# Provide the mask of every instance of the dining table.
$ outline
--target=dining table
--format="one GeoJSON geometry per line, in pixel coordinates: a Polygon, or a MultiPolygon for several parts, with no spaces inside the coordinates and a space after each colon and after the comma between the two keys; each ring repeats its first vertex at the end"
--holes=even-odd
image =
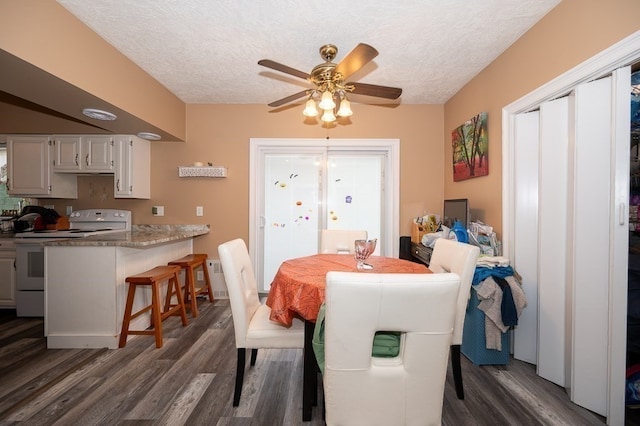
{"type": "Polygon", "coordinates": [[[316,254],[287,260],[282,263],[277,271],[271,284],[266,303],[271,309],[270,319],[285,326],[290,326],[294,318],[298,317],[304,320],[305,328],[303,367],[303,421],[311,421],[312,406],[317,405],[317,379],[318,367],[312,344],[314,329],[319,310],[325,299],[326,274],[330,271],[355,272],[362,273],[428,273],[432,272],[423,264],[402,259],[380,256],[371,256],[366,260],[372,269],[357,269],[355,257],[351,254],[316,254]]]}

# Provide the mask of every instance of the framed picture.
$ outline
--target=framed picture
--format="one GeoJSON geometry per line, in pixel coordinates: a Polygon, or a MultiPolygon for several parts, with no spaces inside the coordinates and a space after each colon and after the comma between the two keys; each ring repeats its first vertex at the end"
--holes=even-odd
{"type": "Polygon", "coordinates": [[[452,148],[453,172],[454,182],[460,181],[476,177],[488,175],[489,166],[488,153],[487,116],[487,112],[482,112],[467,121],[452,132],[452,148]]]}

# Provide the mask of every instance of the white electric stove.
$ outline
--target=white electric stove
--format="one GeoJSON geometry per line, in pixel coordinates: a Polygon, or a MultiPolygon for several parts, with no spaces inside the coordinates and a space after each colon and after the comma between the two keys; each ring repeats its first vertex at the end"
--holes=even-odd
{"type": "Polygon", "coordinates": [[[44,242],[54,239],[83,238],[93,236],[126,232],[131,230],[131,212],[126,210],[108,209],[87,209],[74,211],[69,217],[70,228],[66,230],[49,230],[20,232],[15,234],[16,258],[16,310],[17,316],[38,317],[44,316],[44,242]]]}
{"type": "Polygon", "coordinates": [[[69,229],[65,230],[41,230],[21,232],[15,234],[15,238],[82,238],[95,235],[110,233],[131,231],[131,211],[114,209],[87,209],[72,212],[69,216],[69,229]]]}

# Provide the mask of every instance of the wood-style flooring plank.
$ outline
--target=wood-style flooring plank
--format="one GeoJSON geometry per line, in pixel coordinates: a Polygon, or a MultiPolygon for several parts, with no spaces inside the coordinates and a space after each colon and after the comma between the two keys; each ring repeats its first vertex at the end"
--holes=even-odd
{"type": "MultiPolygon", "coordinates": [[[[0,313],[0,425],[207,425],[228,426],[253,425],[324,426],[322,384],[320,377],[318,388],[318,406],[313,408],[311,422],[302,423],[302,383],[303,355],[300,349],[274,350],[259,350],[256,366],[246,365],[242,396],[239,407],[231,407],[235,381],[236,353],[233,323],[228,300],[216,300],[213,304],[206,301],[199,302],[200,315],[196,318],[189,317],[189,326],[183,327],[177,316],[163,321],[163,347],[157,350],[152,336],[134,336],[123,349],[86,349],[54,350],[46,349],[42,320],[18,319],[0,313]]],[[[507,366],[476,366],[463,356],[462,363],[465,397],[462,401],[457,399],[450,367],[447,373],[442,422],[444,426],[525,425],[589,425],[604,424],[604,419],[570,402],[564,389],[536,376],[535,366],[512,359],[507,366]]]]}
{"type": "Polygon", "coordinates": [[[215,373],[202,373],[196,375],[196,377],[180,389],[176,396],[162,418],[159,419],[159,423],[169,425],[178,425],[185,424],[197,405],[201,399],[204,393],[212,383],[215,373]]]}

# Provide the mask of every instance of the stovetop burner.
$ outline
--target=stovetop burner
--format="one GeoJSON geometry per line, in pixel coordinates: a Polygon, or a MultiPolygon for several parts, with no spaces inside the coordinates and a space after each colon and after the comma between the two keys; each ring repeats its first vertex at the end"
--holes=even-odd
{"type": "Polygon", "coordinates": [[[41,230],[27,231],[15,235],[16,238],[82,238],[94,235],[119,232],[130,231],[131,227],[131,212],[126,210],[108,209],[89,209],[85,210],[78,210],[72,213],[69,217],[69,222],[71,226],[67,229],[61,230],[41,230]]]}

